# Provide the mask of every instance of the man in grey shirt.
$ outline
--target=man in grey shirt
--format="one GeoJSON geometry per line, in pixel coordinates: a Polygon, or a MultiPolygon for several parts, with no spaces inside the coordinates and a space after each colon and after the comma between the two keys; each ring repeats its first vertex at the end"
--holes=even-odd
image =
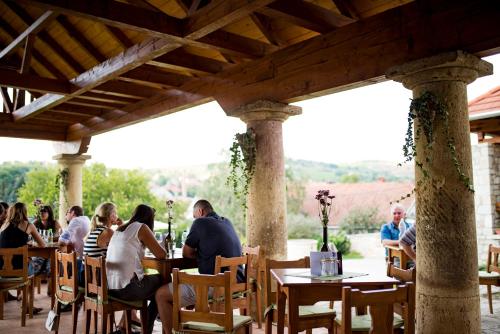
{"type": "Polygon", "coordinates": [[[403,236],[399,242],[405,253],[412,259],[415,264],[416,262],[416,224],[415,224],[410,227],[410,228],[406,230],[403,236]]]}

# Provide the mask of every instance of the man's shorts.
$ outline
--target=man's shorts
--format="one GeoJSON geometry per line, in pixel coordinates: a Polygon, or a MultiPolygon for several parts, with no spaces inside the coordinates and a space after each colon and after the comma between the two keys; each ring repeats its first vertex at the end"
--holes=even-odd
{"type": "MultiPolygon", "coordinates": [[[[195,291],[192,285],[184,284],[179,285],[180,293],[181,303],[181,307],[185,307],[190,305],[194,305],[196,302],[196,296],[195,291]]],[[[168,287],[173,297],[173,283],[168,283],[168,287]]],[[[210,287],[208,293],[208,298],[211,298],[213,294],[213,289],[214,288],[210,287]]]]}

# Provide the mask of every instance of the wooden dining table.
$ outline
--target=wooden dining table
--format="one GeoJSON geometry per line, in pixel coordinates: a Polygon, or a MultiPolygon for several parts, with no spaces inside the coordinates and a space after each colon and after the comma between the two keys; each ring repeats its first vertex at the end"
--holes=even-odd
{"type": "Polygon", "coordinates": [[[197,261],[198,260],[194,259],[186,258],[182,257],[182,250],[178,249],[173,255],[171,254],[166,258],[162,259],[158,259],[151,255],[145,257],[142,262],[144,268],[157,270],[161,274],[163,283],[168,283],[172,280],[171,276],[173,268],[183,269],[187,269],[198,268],[197,261]]]}
{"type": "Polygon", "coordinates": [[[288,304],[288,333],[298,333],[298,329],[299,305],[311,305],[320,301],[333,301],[342,299],[342,288],[346,286],[350,286],[357,289],[366,290],[389,288],[400,282],[395,279],[384,275],[366,274],[357,277],[331,280],[323,280],[311,277],[309,269],[299,268],[301,269],[272,269],[271,273],[277,282],[277,292],[278,296],[277,305],[278,316],[277,323],[277,334],[284,334],[284,328],[286,302],[288,304]]]}
{"type": "Polygon", "coordinates": [[[50,260],[50,283],[51,290],[50,288],[49,294],[51,298],[51,308],[54,309],[55,297],[55,286],[56,282],[55,277],[55,272],[56,250],[60,248],[57,243],[51,243],[46,245],[46,247],[32,246],[28,246],[28,257],[41,257],[50,260]]]}

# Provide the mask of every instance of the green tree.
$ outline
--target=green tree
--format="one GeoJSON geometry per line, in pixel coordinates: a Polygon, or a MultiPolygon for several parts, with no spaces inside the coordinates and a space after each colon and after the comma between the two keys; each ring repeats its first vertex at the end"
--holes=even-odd
{"type": "MultiPolygon", "coordinates": [[[[33,217],[36,213],[36,207],[32,205],[33,201],[38,198],[42,200],[43,203],[51,205],[54,209],[58,206],[59,200],[59,191],[56,185],[56,180],[58,169],[53,165],[49,166],[38,166],[28,172],[25,177],[25,183],[18,191],[18,201],[26,203],[28,210],[28,215],[33,217]]],[[[57,217],[58,211],[54,210],[54,213],[57,217]]]]}
{"type": "Polygon", "coordinates": [[[355,174],[345,174],[341,176],[340,181],[342,183],[357,183],[361,180],[360,179],[359,175],[355,174]]]}
{"type": "Polygon", "coordinates": [[[379,216],[377,208],[373,207],[358,207],[353,209],[341,220],[340,225],[340,229],[348,234],[352,234],[369,232],[373,232],[379,230],[381,225],[382,225],[383,221],[379,216]]]}
{"type": "Polygon", "coordinates": [[[292,213],[288,212],[287,215],[287,223],[288,239],[317,239],[320,235],[322,226],[319,220],[310,216],[305,215],[302,213],[292,213]]]}
{"type": "Polygon", "coordinates": [[[301,213],[305,197],[305,183],[302,179],[298,177],[294,171],[290,168],[286,168],[285,173],[286,179],[287,201],[287,214],[297,214],[301,213]]]}
{"type": "Polygon", "coordinates": [[[10,162],[5,162],[0,165],[0,200],[10,203],[15,203],[18,199],[18,192],[19,188],[23,186],[25,182],[25,176],[31,169],[41,164],[32,162],[28,163],[10,162]]]}

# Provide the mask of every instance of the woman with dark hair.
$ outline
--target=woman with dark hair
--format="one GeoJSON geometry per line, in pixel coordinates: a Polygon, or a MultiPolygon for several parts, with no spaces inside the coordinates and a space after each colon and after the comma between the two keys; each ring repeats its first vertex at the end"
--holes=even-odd
{"type": "Polygon", "coordinates": [[[152,329],[157,313],[157,309],[155,299],[155,292],[162,285],[161,280],[161,275],[145,275],[142,264],[146,247],[151,251],[156,258],[165,258],[166,252],[156,240],[153,231],[155,213],[154,209],[146,205],[142,204],[135,209],[129,222],[119,227],[112,236],[107,250],[106,265],[108,286],[110,295],[123,300],[134,301],[147,299],[151,301],[148,307],[148,324],[147,333],[151,333],[152,329]]]}
{"type": "Polygon", "coordinates": [[[50,205],[42,205],[39,211],[40,216],[36,219],[34,223],[35,227],[39,230],[51,230],[56,235],[60,235],[61,227],[58,221],[54,219],[53,211],[50,205]]]}
{"type": "Polygon", "coordinates": [[[8,203],[4,202],[0,202],[0,227],[1,227],[5,220],[7,216],[7,211],[9,207],[8,203]]]}

